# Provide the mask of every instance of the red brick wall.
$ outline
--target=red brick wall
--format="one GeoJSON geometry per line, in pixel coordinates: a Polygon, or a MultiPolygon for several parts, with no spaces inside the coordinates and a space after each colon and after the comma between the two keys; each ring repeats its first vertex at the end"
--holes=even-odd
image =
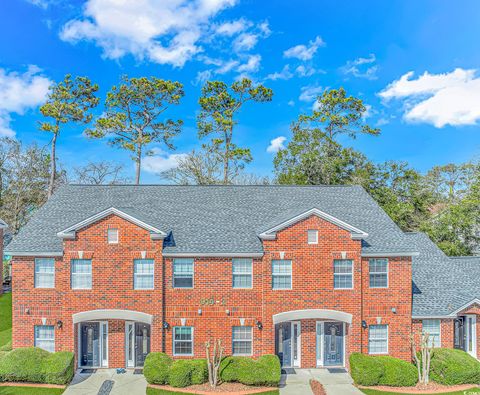
{"type": "MultiPolygon", "coordinates": [[[[369,324],[375,324],[378,317],[389,326],[391,355],[410,360],[408,340],[411,324],[411,258],[390,259],[389,276],[389,288],[384,290],[368,290],[368,260],[361,258],[361,241],[352,239],[350,233],[326,221],[314,216],[278,232],[276,240],[264,241],[265,256],[253,262],[253,289],[232,289],[232,267],[230,258],[196,258],[194,265],[194,289],[173,289],[172,284],[172,259],[163,259],[161,251],[162,241],[152,241],[148,232],[116,216],[110,216],[77,233],[77,237],[64,243],[65,256],[56,260],[56,289],[34,289],[34,257],[14,257],[13,270],[13,289],[14,293],[13,320],[13,347],[33,346],[33,325],[40,325],[43,316],[51,326],[61,319],[64,328],[56,330],[56,350],[76,350],[76,337],[71,315],[77,312],[98,309],[130,309],[155,315],[151,330],[151,350],[172,353],[172,327],[179,325],[184,317],[187,326],[194,326],[194,357],[204,357],[206,340],[221,338],[227,355],[231,353],[231,326],[240,325],[240,318],[245,319],[245,325],[254,327],[254,356],[275,352],[275,337],[272,315],[282,312],[300,309],[330,309],[353,314],[353,322],[347,329],[347,355],[352,352],[368,352],[368,331],[361,328],[362,318],[369,324]],[[70,260],[78,257],[81,250],[85,258],[92,258],[93,276],[93,290],[70,290],[70,260]],[[155,259],[155,291],[133,290],[133,259],[141,257],[142,251],[146,251],[147,257],[155,259]],[[343,254],[354,261],[354,286],[352,290],[333,290],[333,259],[341,259],[343,254]],[[271,260],[281,258],[292,260],[293,290],[271,290],[271,260]],[[108,245],[106,235],[108,227],[120,228],[119,245],[108,245]],[[318,245],[307,244],[307,229],[319,229],[318,245]],[[162,328],[163,320],[171,326],[166,332],[162,328]],[[256,321],[263,322],[263,331],[257,328],[256,321]],[[206,299],[213,299],[213,305],[201,303],[206,299]]],[[[109,329],[110,367],[124,366],[124,322],[111,322],[109,329]]],[[[315,345],[315,322],[306,320],[302,322],[302,367],[316,366],[315,345]]]]}

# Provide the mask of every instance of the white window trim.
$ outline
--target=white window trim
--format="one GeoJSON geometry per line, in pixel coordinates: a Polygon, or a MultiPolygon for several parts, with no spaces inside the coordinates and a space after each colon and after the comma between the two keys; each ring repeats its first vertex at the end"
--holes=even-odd
{"type": "Polygon", "coordinates": [[[72,261],[78,259],[74,259],[70,260],[70,275],[71,289],[74,290],[89,290],[93,289],[93,263],[91,259],[84,259],[90,261],[91,270],[90,274],[91,280],[91,285],[89,288],[83,287],[73,287],[73,274],[74,274],[72,269],[73,269],[72,261]]]}
{"type": "Polygon", "coordinates": [[[107,231],[107,240],[108,244],[118,244],[119,242],[119,229],[117,228],[108,228],[107,231]],[[116,240],[111,240],[110,237],[110,233],[111,231],[115,231],[116,240]]]}
{"type": "Polygon", "coordinates": [[[173,259],[172,262],[172,288],[175,289],[194,289],[195,283],[195,259],[192,259],[192,286],[190,287],[176,287],[175,284],[175,273],[174,269],[175,263],[175,259],[173,259]]]}
{"type": "Polygon", "coordinates": [[[386,328],[386,351],[384,352],[371,352],[370,349],[370,332],[368,335],[368,354],[371,355],[385,355],[389,354],[389,325],[387,324],[376,324],[371,326],[385,326],[386,328]]]}
{"type": "Polygon", "coordinates": [[[133,289],[136,290],[154,290],[155,288],[155,263],[154,259],[134,259],[133,266],[134,264],[133,271],[133,277],[134,275],[133,282],[133,289]],[[136,274],[135,272],[135,261],[138,261],[136,260],[141,261],[148,260],[152,261],[153,269],[153,270],[152,274],[136,274]],[[139,288],[135,287],[135,277],[136,275],[139,276],[152,276],[153,278],[152,287],[148,288],[139,288]]]}
{"type": "Polygon", "coordinates": [[[37,281],[36,279],[37,275],[37,270],[36,272],[37,266],[37,260],[40,259],[51,259],[49,258],[35,258],[34,263],[34,288],[39,289],[55,289],[55,276],[56,272],[55,265],[55,260],[54,258],[50,258],[53,260],[53,274],[52,272],[53,278],[53,286],[49,287],[37,286],[37,281]]]}
{"type": "MultiPolygon", "coordinates": [[[[49,327],[53,328],[53,340],[51,339],[43,339],[43,341],[46,341],[53,342],[53,351],[50,352],[55,352],[56,348],[55,335],[55,326],[53,325],[34,325],[34,346],[37,347],[37,338],[36,334],[37,334],[36,328],[39,327],[49,327]]],[[[49,350],[44,350],[47,351],[49,350]]]]}
{"type": "Polygon", "coordinates": [[[232,326],[232,346],[231,344],[232,350],[232,356],[252,356],[253,354],[253,326],[247,326],[236,325],[232,326]],[[251,345],[251,353],[235,353],[233,352],[234,348],[234,343],[237,342],[245,342],[248,340],[235,340],[233,336],[234,331],[233,328],[235,327],[239,327],[250,328],[251,337],[250,341],[251,345]]]}
{"type": "MultiPolygon", "coordinates": [[[[175,326],[173,327],[172,346],[172,352],[173,356],[194,356],[194,327],[192,326],[175,326]],[[181,354],[175,353],[175,341],[176,343],[175,336],[175,329],[178,328],[184,328],[187,327],[191,329],[191,341],[190,341],[192,345],[192,353],[188,354],[181,354]]],[[[185,341],[183,340],[179,340],[179,342],[181,341],[185,341]]]]}
{"type": "Polygon", "coordinates": [[[250,267],[250,271],[249,273],[245,272],[241,273],[234,273],[233,268],[235,258],[233,258],[232,261],[232,289],[253,289],[253,259],[250,260],[251,265],[250,267]],[[234,286],[234,280],[233,282],[234,276],[235,274],[240,275],[250,275],[251,279],[251,286],[249,287],[242,287],[234,286]]]}
{"type": "Polygon", "coordinates": [[[315,245],[318,244],[318,230],[313,229],[309,229],[308,231],[307,229],[307,243],[311,245],[315,245]],[[315,240],[313,241],[308,240],[310,239],[309,237],[312,232],[313,232],[315,236],[315,240]]]}
{"type": "Polygon", "coordinates": [[[353,290],[354,288],[354,270],[355,264],[353,259],[334,259],[333,266],[333,289],[336,290],[353,290]],[[351,274],[352,280],[352,286],[350,287],[335,287],[335,276],[345,276],[350,275],[347,273],[335,273],[334,263],[336,260],[339,261],[350,261],[351,263],[351,271],[350,276],[351,274]]]}
{"type": "MultiPolygon", "coordinates": [[[[438,338],[439,346],[436,346],[436,348],[441,348],[442,342],[442,332],[441,323],[442,323],[441,319],[426,319],[422,320],[422,335],[424,334],[424,330],[423,325],[424,321],[438,321],[439,325],[439,327],[438,338]]],[[[430,332],[428,333],[431,335],[432,335],[430,332]]]]}
{"type": "Polygon", "coordinates": [[[385,287],[375,286],[371,286],[370,275],[371,274],[386,274],[383,272],[371,272],[370,269],[370,261],[379,259],[383,259],[381,258],[372,258],[368,260],[369,266],[369,288],[374,289],[385,289],[389,288],[389,265],[390,263],[388,258],[383,258],[387,260],[387,264],[386,268],[387,268],[386,272],[387,280],[387,284],[385,287]]]}
{"type": "Polygon", "coordinates": [[[277,290],[292,290],[293,288],[293,261],[289,259],[273,259],[270,266],[271,268],[271,289],[276,291],[277,290]],[[290,276],[291,280],[290,283],[290,287],[276,288],[274,288],[273,283],[273,278],[276,276],[280,277],[281,276],[286,276],[286,274],[274,274],[273,269],[273,261],[289,261],[290,263],[290,276]]]}

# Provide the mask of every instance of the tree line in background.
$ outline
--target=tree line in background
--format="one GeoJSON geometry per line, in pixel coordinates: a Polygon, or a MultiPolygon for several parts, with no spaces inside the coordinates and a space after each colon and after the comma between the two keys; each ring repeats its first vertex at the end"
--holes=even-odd
{"type": "MultiPolygon", "coordinates": [[[[271,101],[273,96],[271,89],[245,78],[230,85],[220,81],[207,81],[201,91],[197,121],[198,137],[202,143],[200,148],[180,157],[177,167],[159,174],[161,178],[177,184],[230,184],[361,185],[404,231],[425,231],[448,255],[468,255],[476,253],[480,240],[480,164],[476,162],[436,166],[423,175],[402,161],[373,162],[362,153],[341,143],[345,139],[354,139],[360,134],[378,136],[381,130],[369,126],[365,120],[367,109],[362,100],[348,95],[343,88],[327,90],[318,98],[310,114],[301,114],[291,125],[292,138],[285,148],[279,150],[274,159],[274,176],[269,178],[245,172],[245,165],[253,160],[250,148],[235,144],[239,114],[245,104],[271,101]]],[[[57,158],[56,145],[66,124],[85,124],[88,138],[106,138],[109,145],[129,151],[136,168],[134,182],[140,184],[142,158],[152,155],[151,144],[161,144],[166,150],[175,150],[173,140],[181,132],[183,121],[164,116],[169,107],[180,104],[184,92],[182,83],[150,77],[133,78],[125,77],[107,93],[102,114],[94,120],[92,112],[99,104],[98,87],[87,78],[67,75],[64,80],[51,86],[46,102],[39,110],[45,119],[39,123],[41,130],[52,134],[49,152],[35,144],[25,145],[11,138],[0,139],[0,215],[15,233],[26,223],[36,209],[43,205],[58,185],[69,182],[89,184],[122,184],[132,182],[123,176],[123,166],[106,161],[92,162],[67,172],[57,158]]]]}

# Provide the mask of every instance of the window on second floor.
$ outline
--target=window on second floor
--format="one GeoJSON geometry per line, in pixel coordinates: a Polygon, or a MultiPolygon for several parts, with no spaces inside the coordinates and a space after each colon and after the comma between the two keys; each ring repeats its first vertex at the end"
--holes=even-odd
{"type": "Polygon", "coordinates": [[[252,259],[246,258],[234,258],[232,261],[232,284],[233,288],[252,288],[252,273],[253,263],[252,259]]]}
{"type": "Polygon", "coordinates": [[[118,244],[119,240],[119,233],[118,229],[114,228],[109,228],[107,231],[107,239],[109,244],[118,244]]]}
{"type": "Polygon", "coordinates": [[[378,258],[374,259],[369,259],[369,282],[370,288],[388,288],[388,259],[384,258],[378,258]]]}
{"type": "Polygon", "coordinates": [[[318,231],[316,230],[308,230],[307,232],[307,236],[308,244],[318,244],[318,231]]]}
{"type": "Polygon", "coordinates": [[[190,258],[184,259],[174,259],[173,264],[173,288],[193,288],[194,266],[194,260],[190,258]]]}
{"type": "Polygon", "coordinates": [[[34,283],[35,288],[55,288],[55,260],[52,258],[35,258],[35,274],[34,283]]]}
{"type": "Polygon", "coordinates": [[[441,347],[441,321],[438,319],[428,319],[422,321],[422,334],[429,333],[429,344],[428,342],[429,347],[441,347]]]}
{"type": "Polygon", "coordinates": [[[154,259],[135,259],[134,262],[134,289],[138,290],[145,289],[154,289],[154,259]]]}
{"type": "Polygon", "coordinates": [[[71,285],[72,289],[92,289],[92,264],[91,260],[83,259],[72,259],[71,262],[71,285]]]}
{"type": "Polygon", "coordinates": [[[334,289],[353,289],[353,261],[345,259],[334,260],[334,289]]]}
{"type": "Polygon", "coordinates": [[[288,289],[292,289],[292,260],[272,260],[272,289],[277,290],[288,289]]]}

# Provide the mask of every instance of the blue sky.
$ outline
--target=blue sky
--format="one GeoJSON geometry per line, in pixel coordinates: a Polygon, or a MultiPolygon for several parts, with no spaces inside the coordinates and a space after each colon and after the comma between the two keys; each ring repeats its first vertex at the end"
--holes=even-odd
{"type": "MultiPolygon", "coordinates": [[[[0,3],[0,135],[12,135],[25,142],[37,141],[42,146],[48,145],[50,136],[36,128],[40,116],[38,110],[50,82],[62,79],[65,74],[86,75],[99,84],[102,98],[121,75],[138,76],[144,75],[176,80],[184,83],[186,94],[181,105],[169,112],[169,116],[182,118],[186,124],[173,152],[165,152],[161,146],[155,146],[157,154],[145,161],[142,182],[162,182],[154,172],[175,165],[175,157],[200,145],[196,134],[195,121],[201,84],[206,78],[222,80],[229,83],[243,75],[274,89],[274,98],[271,103],[246,105],[241,114],[236,135],[237,143],[251,147],[254,159],[247,171],[271,176],[274,151],[290,139],[289,125],[299,114],[311,111],[316,95],[325,89],[343,86],[349,94],[361,97],[369,108],[366,122],[383,130],[379,137],[363,136],[354,141],[344,140],[377,162],[393,159],[407,161],[422,172],[434,165],[480,158],[480,148],[480,47],[480,4],[476,1],[399,1],[213,0],[122,0],[63,1],[59,0],[7,0],[0,3]]],[[[107,146],[106,141],[91,141],[83,135],[83,127],[77,126],[63,131],[58,144],[59,159],[68,168],[103,159],[124,163],[126,175],[133,178],[133,166],[127,153],[107,146]]]]}

